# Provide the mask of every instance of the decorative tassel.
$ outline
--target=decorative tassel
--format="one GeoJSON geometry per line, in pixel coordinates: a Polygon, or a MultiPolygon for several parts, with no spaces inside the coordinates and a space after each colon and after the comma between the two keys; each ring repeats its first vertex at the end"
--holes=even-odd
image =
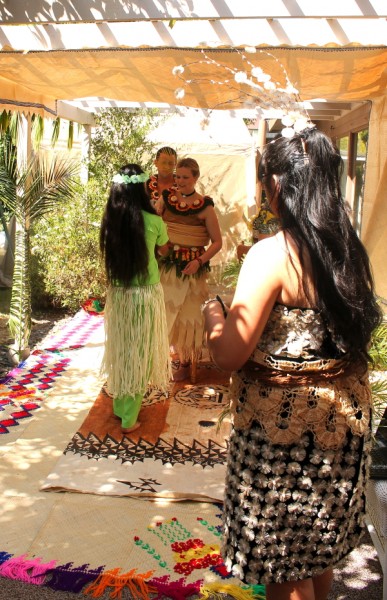
{"type": "Polygon", "coordinates": [[[13,555],[7,552],[3,551],[1,552],[0,553],[0,564],[1,564],[9,560],[12,556],[13,555]]]}
{"type": "Polygon", "coordinates": [[[264,600],[266,598],[265,587],[264,585],[251,585],[250,589],[253,591],[254,597],[255,599],[262,600],[260,599],[264,600]]]}
{"type": "Polygon", "coordinates": [[[150,595],[158,591],[144,581],[153,575],[154,571],[150,571],[140,574],[136,574],[136,569],[120,575],[120,568],[116,568],[100,574],[94,583],[87,587],[83,594],[87,595],[89,594],[94,598],[98,598],[102,596],[109,587],[113,588],[109,596],[113,599],[118,599],[122,597],[122,593],[125,588],[128,588],[132,597],[136,600],[150,600],[150,595]]]}
{"type": "Polygon", "coordinates": [[[259,598],[264,600],[265,596],[256,596],[252,587],[246,588],[242,588],[241,586],[234,584],[227,584],[220,582],[214,582],[212,583],[208,583],[203,585],[200,590],[200,596],[201,600],[209,600],[210,598],[213,600],[224,600],[223,594],[233,598],[236,600],[256,600],[259,598]]]}
{"type": "Polygon", "coordinates": [[[187,583],[184,577],[170,582],[170,576],[166,575],[152,580],[148,584],[155,586],[158,595],[153,600],[168,598],[172,600],[185,600],[190,597],[193,596],[197,597],[202,583],[202,580],[191,583],[187,583]]]}
{"type": "Polygon", "coordinates": [[[42,563],[40,558],[32,559],[27,559],[26,554],[21,556],[15,557],[3,563],[0,567],[0,575],[7,578],[37,585],[43,585],[45,581],[47,572],[51,570],[55,567],[57,561],[53,560],[48,563],[42,563]]]}
{"type": "Polygon", "coordinates": [[[51,573],[51,578],[44,584],[48,587],[54,590],[61,591],[65,591],[75,593],[80,593],[86,585],[90,584],[95,581],[98,576],[102,572],[104,567],[102,565],[96,569],[90,569],[88,563],[75,568],[71,562],[63,565],[58,565],[51,573]]]}

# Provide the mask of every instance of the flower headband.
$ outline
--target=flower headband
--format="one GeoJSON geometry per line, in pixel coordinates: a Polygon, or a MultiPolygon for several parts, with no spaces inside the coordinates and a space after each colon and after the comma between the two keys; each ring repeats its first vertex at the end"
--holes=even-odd
{"type": "Polygon", "coordinates": [[[149,178],[149,173],[145,172],[144,173],[136,174],[130,176],[123,174],[125,175],[119,174],[115,174],[112,179],[113,183],[123,184],[138,183],[142,183],[146,182],[149,178]]]}
{"type": "MultiPolygon", "coordinates": [[[[210,111],[220,106],[239,105],[245,108],[255,109],[256,115],[261,118],[265,118],[265,112],[276,113],[276,117],[281,119],[283,127],[281,136],[289,138],[306,128],[314,126],[311,122],[309,116],[300,99],[298,90],[293,86],[283,65],[274,55],[264,50],[253,47],[246,47],[244,52],[238,49],[233,50],[240,56],[240,65],[236,67],[221,63],[214,59],[202,49],[201,53],[203,58],[187,64],[176,66],[172,69],[172,73],[182,81],[182,87],[175,89],[175,96],[178,100],[182,100],[186,93],[186,89],[193,84],[209,83],[223,88],[224,99],[216,104],[211,106],[210,111]],[[273,61],[282,73],[283,83],[273,80],[271,75],[252,62],[248,56],[257,53],[273,61]]],[[[203,129],[208,123],[208,118],[202,122],[203,129]]]]}

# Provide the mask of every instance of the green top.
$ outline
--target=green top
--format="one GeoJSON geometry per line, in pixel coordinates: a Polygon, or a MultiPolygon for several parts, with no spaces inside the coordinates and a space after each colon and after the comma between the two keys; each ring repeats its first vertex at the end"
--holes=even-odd
{"type": "Polygon", "coordinates": [[[148,275],[145,279],[140,280],[136,276],[132,281],[132,285],[137,286],[152,285],[158,283],[160,279],[158,263],[155,254],[155,246],[161,246],[167,243],[169,238],[165,224],[160,216],[143,211],[142,212],[144,219],[145,239],[149,254],[148,275]]]}

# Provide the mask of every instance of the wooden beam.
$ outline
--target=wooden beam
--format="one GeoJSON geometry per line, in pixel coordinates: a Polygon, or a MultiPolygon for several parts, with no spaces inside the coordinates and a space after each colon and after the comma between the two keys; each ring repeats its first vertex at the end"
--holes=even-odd
{"type": "Polygon", "coordinates": [[[57,116],[64,119],[85,125],[95,126],[95,119],[93,113],[71,105],[59,100],[57,103],[57,116]]]}
{"type": "Polygon", "coordinates": [[[110,1],[103,3],[97,3],[93,0],[64,0],[60,2],[47,2],[47,0],[31,0],[27,2],[2,2],[0,6],[0,22],[11,24],[42,23],[54,23],[101,22],[155,20],[218,19],[242,19],[254,17],[273,19],[312,18],[336,19],[349,18],[370,18],[387,17],[387,3],[383,0],[342,0],[333,4],[322,0],[273,0],[266,2],[251,0],[192,0],[188,2],[174,2],[162,3],[156,0],[143,0],[139,2],[126,2],[110,1]]]}
{"type": "Polygon", "coordinates": [[[346,135],[350,132],[360,131],[368,127],[371,108],[371,102],[367,102],[333,122],[330,127],[330,131],[329,135],[334,139],[337,139],[346,135]]]}

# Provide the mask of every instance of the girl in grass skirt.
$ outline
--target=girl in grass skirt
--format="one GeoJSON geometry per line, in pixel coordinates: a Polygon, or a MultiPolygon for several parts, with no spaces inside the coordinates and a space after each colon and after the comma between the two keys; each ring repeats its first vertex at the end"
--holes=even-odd
{"type": "Polygon", "coordinates": [[[156,213],[145,190],[148,175],[137,164],[128,164],[120,169],[119,173],[114,176],[100,231],[100,249],[105,262],[108,285],[105,312],[105,347],[102,370],[107,376],[107,391],[113,398],[113,413],[121,419],[122,430],[125,434],[139,427],[138,417],[143,397],[149,383],[163,390],[167,390],[170,376],[169,348],[163,290],[161,285],[155,250],[162,256],[169,250],[167,229],[163,221],[156,213]]]}

